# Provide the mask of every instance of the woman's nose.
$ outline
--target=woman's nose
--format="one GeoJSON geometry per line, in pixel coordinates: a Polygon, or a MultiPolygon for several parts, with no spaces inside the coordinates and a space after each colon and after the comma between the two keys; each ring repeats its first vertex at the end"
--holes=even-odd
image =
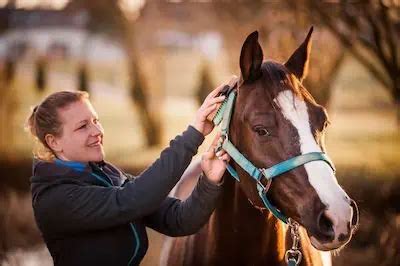
{"type": "Polygon", "coordinates": [[[103,134],[103,129],[101,125],[102,124],[96,123],[98,124],[92,124],[92,130],[91,132],[93,136],[97,136],[98,135],[103,134]]]}

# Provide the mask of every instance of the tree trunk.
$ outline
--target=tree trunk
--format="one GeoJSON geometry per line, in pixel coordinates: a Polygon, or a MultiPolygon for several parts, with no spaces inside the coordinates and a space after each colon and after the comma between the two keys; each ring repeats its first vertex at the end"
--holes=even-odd
{"type": "Polygon", "coordinates": [[[396,110],[396,114],[397,126],[399,130],[400,128],[400,85],[399,87],[395,87],[393,90],[393,96],[396,110]]]}
{"type": "Polygon", "coordinates": [[[88,77],[87,63],[80,63],[78,67],[78,90],[83,91],[90,92],[88,77]]]}
{"type": "Polygon", "coordinates": [[[152,113],[150,107],[149,109],[147,98],[145,94],[144,89],[146,86],[145,82],[135,61],[135,60],[130,59],[129,67],[130,79],[130,95],[132,100],[135,104],[139,113],[140,121],[146,140],[146,145],[151,147],[160,144],[161,140],[161,131],[160,124],[156,117],[154,113],[152,113]]]}
{"type": "Polygon", "coordinates": [[[13,82],[15,77],[16,67],[16,63],[15,59],[7,58],[5,62],[4,67],[0,74],[0,154],[3,153],[3,155],[10,150],[11,145],[13,145],[14,141],[14,131],[13,122],[15,117],[16,109],[18,108],[16,98],[15,92],[13,90],[13,82]]]}
{"type": "Polygon", "coordinates": [[[47,68],[47,60],[43,57],[39,57],[36,62],[35,77],[36,88],[39,93],[41,93],[45,90],[46,86],[47,72],[46,74],[47,68]]]}

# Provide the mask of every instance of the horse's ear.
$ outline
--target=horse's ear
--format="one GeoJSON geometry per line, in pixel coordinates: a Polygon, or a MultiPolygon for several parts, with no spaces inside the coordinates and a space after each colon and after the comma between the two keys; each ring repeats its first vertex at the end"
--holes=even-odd
{"type": "Polygon", "coordinates": [[[252,81],[257,79],[261,74],[261,66],[263,58],[263,52],[261,47],[258,41],[258,33],[259,32],[255,31],[248,36],[245,41],[243,45],[241,50],[240,61],[240,65],[242,77],[243,81],[252,81]]]}
{"type": "Polygon", "coordinates": [[[308,71],[308,67],[311,49],[311,37],[313,30],[313,26],[312,26],[309,31],[306,38],[302,44],[298,47],[285,64],[286,68],[291,72],[298,78],[301,83],[306,76],[308,71]]]}

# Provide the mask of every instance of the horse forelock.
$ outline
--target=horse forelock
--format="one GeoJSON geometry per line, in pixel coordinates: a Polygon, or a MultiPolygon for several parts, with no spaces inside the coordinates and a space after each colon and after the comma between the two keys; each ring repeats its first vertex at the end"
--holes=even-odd
{"type": "Polygon", "coordinates": [[[316,101],[313,97],[304,86],[296,77],[293,73],[292,73],[282,64],[272,60],[268,60],[263,63],[261,69],[262,73],[261,81],[266,92],[268,96],[270,103],[274,106],[273,100],[277,97],[280,92],[286,90],[291,90],[295,96],[296,96],[310,104],[316,105],[316,101]]]}

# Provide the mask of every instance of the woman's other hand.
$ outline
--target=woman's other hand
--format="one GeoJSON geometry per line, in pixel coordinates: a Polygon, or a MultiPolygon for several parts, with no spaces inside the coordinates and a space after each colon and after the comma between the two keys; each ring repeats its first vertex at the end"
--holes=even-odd
{"type": "Polygon", "coordinates": [[[208,180],[216,184],[220,184],[224,173],[226,169],[227,164],[230,160],[230,156],[223,150],[221,150],[215,153],[215,148],[217,147],[218,141],[220,137],[220,133],[218,133],[212,143],[207,152],[204,153],[202,157],[201,166],[203,172],[208,180]]]}
{"type": "MultiPolygon", "coordinates": [[[[194,121],[191,125],[195,128],[205,136],[206,136],[213,130],[214,126],[213,122],[207,119],[208,116],[214,112],[216,112],[218,108],[225,98],[225,96],[217,96],[219,92],[223,90],[224,87],[227,83],[223,83],[223,84],[219,86],[210,93],[206,98],[196,113],[194,121]]],[[[234,76],[230,80],[228,83],[230,85],[232,80],[238,79],[234,76]]]]}

